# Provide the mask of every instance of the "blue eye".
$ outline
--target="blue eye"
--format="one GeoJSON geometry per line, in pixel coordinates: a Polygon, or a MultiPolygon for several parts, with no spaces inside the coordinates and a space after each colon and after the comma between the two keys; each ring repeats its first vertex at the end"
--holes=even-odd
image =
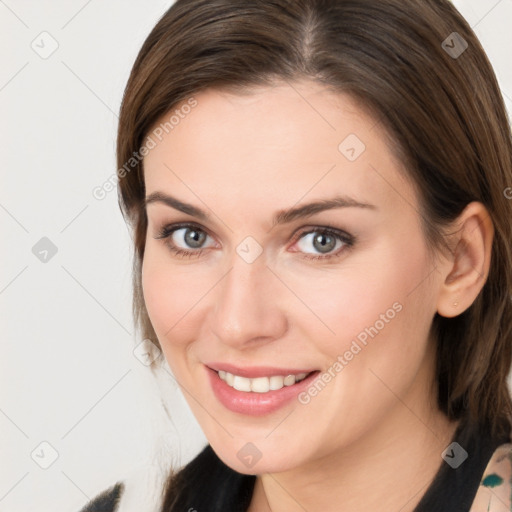
{"type": "Polygon", "coordinates": [[[299,235],[296,245],[299,251],[312,256],[306,256],[306,258],[317,259],[326,259],[338,255],[346,249],[350,247],[354,244],[354,238],[346,233],[334,229],[318,228],[299,235]]]}
{"type": "MultiPolygon", "coordinates": [[[[334,228],[322,227],[316,227],[295,237],[297,249],[291,251],[303,253],[305,259],[324,260],[338,256],[346,250],[354,245],[356,239],[347,233],[334,228]]],[[[165,244],[175,256],[188,258],[201,256],[204,250],[215,246],[215,241],[207,232],[198,226],[191,224],[165,225],[155,238],[164,240],[165,244]]]]}
{"type": "Polygon", "coordinates": [[[173,226],[165,226],[155,238],[160,239],[165,239],[166,246],[176,255],[182,257],[191,257],[201,255],[204,249],[215,245],[211,238],[205,231],[198,227],[193,225],[175,225],[173,226]],[[209,245],[205,245],[208,239],[212,240],[209,245]]]}
{"type": "Polygon", "coordinates": [[[326,233],[316,232],[312,232],[302,236],[298,243],[299,248],[304,252],[309,253],[308,248],[313,247],[317,251],[322,254],[328,253],[332,251],[340,246],[342,242],[334,236],[330,234],[326,233]]]}
{"type": "Polygon", "coordinates": [[[171,233],[170,237],[177,246],[184,249],[192,248],[193,249],[200,249],[203,245],[208,236],[205,232],[199,229],[190,227],[184,227],[175,230],[171,233]],[[181,241],[182,245],[179,245],[181,241]]]}

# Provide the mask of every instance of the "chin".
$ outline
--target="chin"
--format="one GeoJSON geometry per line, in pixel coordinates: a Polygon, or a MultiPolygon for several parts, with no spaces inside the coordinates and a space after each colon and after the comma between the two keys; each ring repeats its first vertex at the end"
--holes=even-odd
{"type": "Polygon", "coordinates": [[[257,475],[267,473],[278,473],[290,470],[296,467],[305,461],[294,460],[286,456],[282,447],[269,447],[259,450],[254,443],[243,443],[240,449],[238,446],[234,449],[223,446],[219,449],[215,444],[211,443],[212,448],[220,459],[230,468],[242,474],[251,475],[257,475]]]}

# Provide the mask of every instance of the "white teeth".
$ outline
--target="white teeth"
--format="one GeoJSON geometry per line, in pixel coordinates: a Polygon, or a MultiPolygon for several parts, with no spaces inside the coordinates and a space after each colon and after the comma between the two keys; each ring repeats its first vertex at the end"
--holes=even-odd
{"type": "Polygon", "coordinates": [[[264,393],[268,392],[270,388],[269,385],[269,378],[265,377],[260,377],[258,378],[250,379],[246,379],[251,381],[250,384],[251,391],[260,393],[264,393]]]}
{"type": "Polygon", "coordinates": [[[251,392],[251,379],[250,379],[235,375],[234,377],[233,386],[236,390],[249,392],[250,390],[251,392]]]}
{"type": "Polygon", "coordinates": [[[218,373],[219,377],[231,387],[239,391],[250,392],[265,393],[272,390],[278,390],[286,386],[290,386],[304,379],[308,375],[305,373],[301,373],[296,375],[278,376],[252,378],[247,378],[235,375],[225,371],[220,370],[218,373]]]}
{"type": "Polygon", "coordinates": [[[269,386],[271,390],[276,390],[281,389],[284,385],[284,377],[280,376],[273,376],[269,378],[269,386]]]}
{"type": "Polygon", "coordinates": [[[286,386],[290,386],[294,384],[295,382],[295,376],[293,375],[289,375],[284,378],[284,385],[286,386]]]}

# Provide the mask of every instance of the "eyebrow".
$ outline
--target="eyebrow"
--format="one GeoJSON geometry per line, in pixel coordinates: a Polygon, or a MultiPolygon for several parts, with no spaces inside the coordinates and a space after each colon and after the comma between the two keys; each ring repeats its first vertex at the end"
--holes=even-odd
{"type": "MultiPolygon", "coordinates": [[[[297,219],[307,217],[323,211],[338,208],[343,208],[354,207],[366,209],[377,210],[376,206],[368,203],[364,203],[347,196],[335,196],[337,197],[313,202],[300,206],[278,211],[273,218],[272,227],[282,224],[289,223],[297,219]]],[[[211,218],[205,211],[197,207],[179,200],[162,192],[154,192],[145,198],[144,203],[145,208],[148,204],[157,203],[162,203],[177,210],[205,221],[211,218]]]]}
{"type": "Polygon", "coordinates": [[[144,203],[144,207],[147,207],[148,204],[157,203],[162,203],[170,207],[192,216],[194,216],[202,220],[209,220],[210,216],[202,210],[192,205],[183,202],[173,197],[162,192],[154,192],[145,198],[144,203]]]}

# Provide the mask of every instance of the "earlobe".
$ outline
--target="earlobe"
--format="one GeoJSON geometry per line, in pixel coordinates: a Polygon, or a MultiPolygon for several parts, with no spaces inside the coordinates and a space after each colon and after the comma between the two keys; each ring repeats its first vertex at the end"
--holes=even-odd
{"type": "Polygon", "coordinates": [[[489,272],[494,229],[491,217],[483,204],[478,202],[472,202],[464,210],[454,223],[454,232],[451,236],[455,246],[454,250],[440,267],[443,277],[438,297],[437,312],[443,317],[453,317],[457,316],[469,308],[479,294],[485,283],[489,272]]]}

